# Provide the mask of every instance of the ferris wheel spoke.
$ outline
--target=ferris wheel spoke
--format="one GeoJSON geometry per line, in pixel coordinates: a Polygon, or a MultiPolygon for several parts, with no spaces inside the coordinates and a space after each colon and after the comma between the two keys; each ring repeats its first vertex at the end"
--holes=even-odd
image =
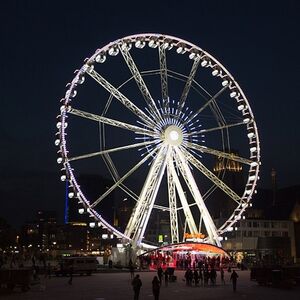
{"type": "Polygon", "coordinates": [[[169,159],[167,166],[167,176],[168,192],[169,206],[170,210],[169,211],[170,219],[171,239],[172,243],[178,243],[179,241],[178,225],[177,206],[176,193],[176,189],[174,179],[172,172],[170,168],[170,163],[172,163],[171,159],[169,159]]]}
{"type": "Polygon", "coordinates": [[[78,156],[69,158],[68,160],[71,161],[79,160],[93,157],[109,153],[126,150],[133,148],[142,147],[150,144],[154,144],[156,142],[154,141],[147,141],[149,142],[144,142],[133,144],[128,145],[114,148],[109,149],[101,151],[90,153],[78,156]]]}
{"type": "Polygon", "coordinates": [[[159,49],[159,53],[160,73],[161,83],[162,99],[163,103],[162,103],[164,111],[167,112],[169,112],[169,105],[168,86],[167,67],[166,56],[166,52],[164,46],[165,45],[160,45],[158,49],[159,49]]]}
{"type": "Polygon", "coordinates": [[[154,132],[137,126],[122,122],[112,119],[98,115],[94,114],[84,111],[72,108],[71,109],[69,113],[70,113],[77,116],[96,121],[106,124],[116,127],[129,130],[140,134],[144,134],[148,136],[155,137],[157,136],[154,132]]]}
{"type": "Polygon", "coordinates": [[[209,179],[224,192],[233,200],[239,205],[245,202],[240,196],[239,196],[229,187],[221,180],[214,174],[208,169],[198,160],[191,154],[188,151],[184,150],[183,152],[187,160],[193,165],[203,174],[209,179]]]}
{"type": "Polygon", "coordinates": [[[209,132],[211,132],[219,130],[227,129],[233,127],[242,126],[240,125],[245,125],[245,122],[236,122],[238,123],[234,123],[220,126],[211,128],[203,129],[199,131],[188,133],[187,136],[201,134],[209,132]]]}
{"type": "Polygon", "coordinates": [[[219,246],[221,246],[218,236],[217,229],[206,206],[198,188],[189,166],[187,163],[185,155],[178,147],[175,147],[176,157],[176,163],[185,181],[188,186],[196,204],[197,204],[199,210],[202,216],[204,224],[208,234],[210,242],[219,246]]]}
{"type": "Polygon", "coordinates": [[[155,123],[152,119],[133,103],[124,95],[116,88],[111,84],[103,77],[98,73],[94,70],[87,70],[87,73],[97,82],[110,93],[126,107],[143,121],[149,125],[155,125],[155,123]]]}
{"type": "Polygon", "coordinates": [[[161,115],[143,79],[128,49],[119,45],[120,52],[121,52],[124,59],[136,82],[138,86],[139,89],[152,113],[153,113],[157,121],[162,119],[161,115]]]}
{"type": "Polygon", "coordinates": [[[186,83],[180,99],[177,110],[177,115],[180,116],[180,112],[181,113],[184,106],[189,92],[191,87],[198,68],[200,62],[200,58],[196,58],[194,61],[194,62],[189,75],[186,81],[186,83]]]}
{"type": "Polygon", "coordinates": [[[191,148],[199,151],[204,153],[208,153],[218,157],[222,157],[227,159],[245,164],[251,165],[254,161],[239,156],[232,153],[228,153],[210,148],[207,147],[202,145],[194,144],[196,143],[187,142],[186,145],[189,148],[191,148]]]}
{"type": "Polygon", "coordinates": [[[213,96],[201,107],[188,118],[184,123],[185,124],[186,124],[196,117],[198,115],[214,101],[226,90],[228,86],[224,86],[213,96]]]}
{"type": "Polygon", "coordinates": [[[128,223],[125,231],[125,235],[129,236],[133,241],[135,245],[140,245],[152,210],[154,205],[155,199],[161,183],[162,179],[166,166],[167,158],[170,152],[170,147],[162,146],[158,152],[156,157],[153,162],[151,166],[144,185],[140,194],[139,199],[134,208],[132,214],[128,223]]]}
{"type": "Polygon", "coordinates": [[[93,208],[97,205],[106,197],[116,188],[126,179],[131,175],[141,166],[151,157],[152,157],[155,152],[156,152],[158,148],[155,148],[138,163],[123,176],[103,194],[96,200],[92,203],[91,207],[93,208]]]}
{"type": "Polygon", "coordinates": [[[193,218],[192,212],[191,212],[189,203],[188,203],[187,199],[177,174],[174,165],[172,161],[169,161],[168,166],[168,170],[169,170],[176,187],[182,207],[188,227],[189,227],[190,233],[195,234],[199,233],[198,232],[196,224],[193,218]]]}

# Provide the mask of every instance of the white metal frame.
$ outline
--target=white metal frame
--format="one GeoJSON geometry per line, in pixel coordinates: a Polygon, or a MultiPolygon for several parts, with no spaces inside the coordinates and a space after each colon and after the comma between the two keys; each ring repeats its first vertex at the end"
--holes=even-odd
{"type": "Polygon", "coordinates": [[[258,179],[260,160],[260,150],[257,126],[247,98],[238,84],[224,66],[207,52],[192,43],[172,36],[157,34],[138,34],[119,39],[97,50],[85,63],[69,85],[61,106],[57,124],[58,131],[55,142],[59,149],[58,163],[62,164],[62,180],[68,180],[73,193],[91,216],[97,220],[99,226],[104,226],[117,236],[140,247],[147,247],[142,241],[153,209],[169,210],[171,242],[176,244],[180,239],[178,212],[182,210],[190,233],[196,234],[200,232],[202,221],[207,231],[206,241],[220,246],[221,235],[232,229],[235,222],[241,218],[242,214],[249,204],[258,179]],[[109,149],[105,148],[105,140],[101,141],[104,147],[99,151],[71,157],[67,148],[67,120],[68,114],[99,122],[104,138],[105,126],[111,126],[132,132],[142,142],[134,143],[109,149]],[[73,100],[76,96],[76,90],[88,77],[110,93],[107,109],[114,98],[124,106],[124,113],[128,112],[136,115],[138,126],[109,118],[102,114],[97,114],[73,108],[73,100]],[[98,156],[102,156],[115,182],[104,194],[90,202],[82,192],[73,171],[72,162],[98,156]],[[236,207],[229,219],[217,228],[205,204],[206,195],[201,195],[191,170],[192,166],[207,177],[215,187],[220,189],[236,202],[236,207]],[[137,202],[124,233],[119,231],[104,220],[95,208],[110,192],[119,187],[137,202]],[[236,161],[249,167],[247,182],[242,195],[238,195],[217,176],[205,166],[200,157],[202,153],[236,161]],[[225,132],[237,126],[245,128],[249,143],[249,157],[243,157],[202,145],[193,139],[193,137],[215,131],[225,132]],[[118,54],[120,53],[132,76],[120,86],[116,87],[95,70],[95,65],[105,63],[118,54]],[[121,177],[109,154],[119,151],[124,151],[136,148],[143,148],[147,155],[134,166],[121,177]],[[130,50],[133,47],[142,50],[147,45],[158,53],[158,61],[159,69],[148,71],[140,71],[130,50]],[[168,69],[167,54],[172,48],[180,55],[184,55],[193,62],[189,75],[185,76],[168,69]],[[221,80],[221,87],[215,95],[209,94],[194,78],[201,67],[212,69],[212,75],[221,80]],[[239,122],[226,122],[218,106],[218,100],[226,92],[236,103],[236,110],[242,115],[239,122]],[[130,176],[146,162],[150,163],[149,171],[143,187],[138,195],[124,184],[124,180],[130,176]],[[133,79],[145,101],[146,109],[140,107],[120,91],[120,87],[126,84],[133,79]],[[218,125],[212,128],[202,128],[191,125],[200,114],[210,108],[218,118],[218,125]],[[186,104],[191,88],[207,95],[206,102],[194,112],[187,111],[186,104]],[[144,79],[146,75],[159,75],[161,84],[161,101],[153,98],[144,79]],[[174,105],[169,98],[169,77],[185,82],[184,89],[174,105]],[[155,202],[164,174],[167,174],[168,196],[168,206],[157,205],[155,202]],[[201,217],[199,227],[191,211],[194,206],[198,207],[201,217]],[[181,175],[193,198],[192,202],[186,195],[179,175],[181,175]]]}

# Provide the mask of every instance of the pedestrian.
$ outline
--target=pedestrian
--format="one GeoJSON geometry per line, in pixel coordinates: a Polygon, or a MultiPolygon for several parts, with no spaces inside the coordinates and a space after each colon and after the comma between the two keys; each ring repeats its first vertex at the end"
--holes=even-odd
{"type": "Polygon", "coordinates": [[[132,283],[134,294],[134,300],[138,300],[139,298],[140,291],[142,284],[142,282],[140,278],[139,274],[137,274],[132,281],[132,283]]]}
{"type": "Polygon", "coordinates": [[[169,276],[168,268],[166,268],[164,274],[165,286],[167,287],[168,286],[169,276]]]}
{"type": "Polygon", "coordinates": [[[201,267],[199,270],[199,273],[200,285],[203,286],[203,273],[201,267]]]}
{"type": "Polygon", "coordinates": [[[73,262],[72,262],[69,267],[69,277],[68,284],[71,285],[72,285],[73,277],[73,273],[74,271],[73,266],[73,262]]]}
{"type": "Polygon", "coordinates": [[[159,300],[160,288],[161,283],[160,282],[157,276],[154,276],[153,280],[152,281],[152,287],[153,295],[155,300],[159,300]]]}
{"type": "Polygon", "coordinates": [[[47,269],[47,274],[46,275],[49,280],[51,277],[51,267],[50,262],[48,262],[47,269]]]}
{"type": "Polygon", "coordinates": [[[221,278],[221,282],[224,286],[225,285],[224,272],[223,268],[221,268],[220,271],[221,278]]]}
{"type": "Polygon", "coordinates": [[[216,282],[216,280],[217,274],[215,269],[213,267],[210,272],[210,278],[212,286],[215,286],[216,282]]]}
{"type": "Polygon", "coordinates": [[[239,277],[235,270],[233,270],[231,275],[230,280],[232,281],[233,289],[234,293],[236,291],[237,279],[239,277]]]}
{"type": "Polygon", "coordinates": [[[129,264],[129,268],[131,277],[131,281],[134,277],[134,266],[132,260],[130,259],[129,264]]]}
{"type": "Polygon", "coordinates": [[[161,283],[162,283],[162,279],[163,271],[161,266],[159,266],[157,270],[157,275],[160,282],[161,283]]]}
{"type": "Polygon", "coordinates": [[[193,274],[195,286],[198,286],[199,280],[199,275],[197,269],[194,269],[194,273],[193,274]]]}

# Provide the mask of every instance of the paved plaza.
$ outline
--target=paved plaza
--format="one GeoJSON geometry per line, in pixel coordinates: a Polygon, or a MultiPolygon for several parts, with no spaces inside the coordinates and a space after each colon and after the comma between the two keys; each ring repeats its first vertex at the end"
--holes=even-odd
{"type": "MultiPolygon", "coordinates": [[[[73,276],[73,285],[68,285],[68,277],[53,277],[50,279],[42,279],[40,284],[33,285],[28,292],[22,293],[18,287],[12,294],[0,295],[1,299],[43,300],[44,299],[58,300],[62,299],[67,300],[112,300],[133,299],[133,294],[130,277],[130,273],[98,273],[91,276],[73,276]]],[[[250,271],[237,271],[239,276],[237,290],[234,294],[229,280],[230,274],[225,272],[226,285],[221,285],[219,272],[218,271],[217,284],[215,287],[189,287],[185,284],[183,271],[176,271],[177,278],[177,282],[169,283],[167,288],[164,284],[161,287],[160,300],[168,299],[185,300],[190,300],[219,299],[223,300],[230,299],[247,299],[264,300],[268,299],[277,300],[295,300],[300,298],[300,287],[289,290],[278,289],[270,287],[261,287],[256,282],[250,281],[250,271]]],[[[146,299],[154,299],[151,289],[151,282],[156,272],[139,272],[143,284],[140,295],[140,300],[146,299]]]]}

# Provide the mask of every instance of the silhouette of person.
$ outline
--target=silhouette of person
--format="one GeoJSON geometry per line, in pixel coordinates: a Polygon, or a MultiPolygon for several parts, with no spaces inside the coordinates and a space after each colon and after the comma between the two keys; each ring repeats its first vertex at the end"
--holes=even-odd
{"type": "Polygon", "coordinates": [[[230,279],[232,282],[233,286],[233,290],[234,292],[236,291],[237,279],[239,277],[235,270],[233,270],[231,275],[230,279]]]}
{"type": "Polygon", "coordinates": [[[132,281],[132,284],[134,292],[134,300],[138,300],[139,298],[140,291],[142,284],[142,282],[140,278],[139,274],[137,274],[132,281]]]}
{"type": "Polygon", "coordinates": [[[72,285],[73,277],[73,273],[74,271],[73,266],[73,262],[72,262],[69,267],[69,279],[68,284],[71,285],[72,285]]]}
{"type": "Polygon", "coordinates": [[[160,282],[161,284],[162,280],[163,271],[160,265],[157,270],[157,275],[160,282]]]}
{"type": "Polygon", "coordinates": [[[154,276],[153,280],[152,281],[152,289],[154,297],[155,300],[159,300],[160,286],[160,282],[157,276],[154,276]]]}

